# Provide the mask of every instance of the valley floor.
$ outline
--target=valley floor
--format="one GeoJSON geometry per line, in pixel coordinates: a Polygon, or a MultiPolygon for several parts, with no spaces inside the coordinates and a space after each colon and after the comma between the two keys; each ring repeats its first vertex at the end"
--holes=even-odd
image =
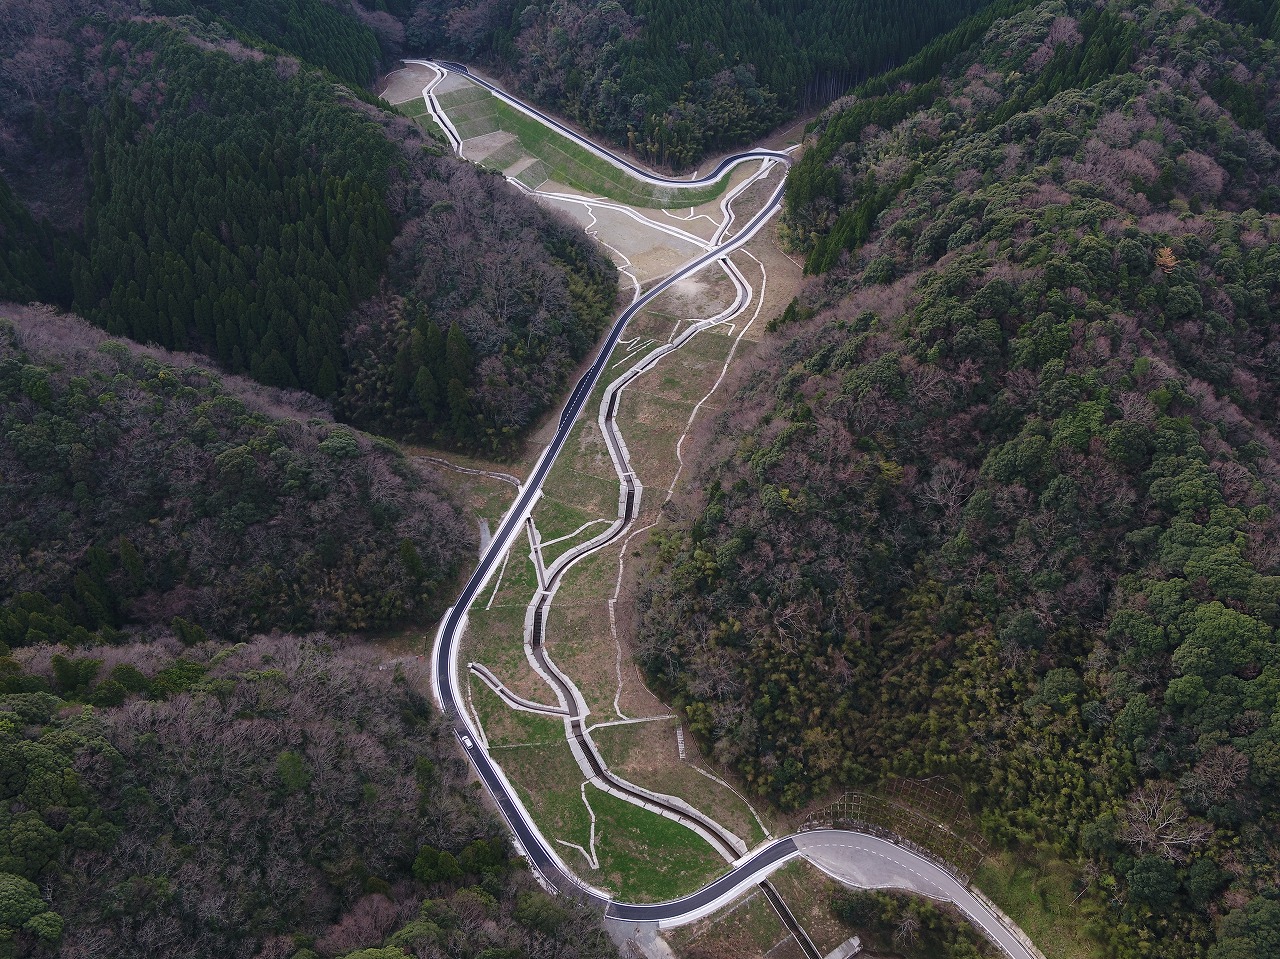
{"type": "MultiPolygon", "coordinates": [[[[509,548],[497,573],[470,610],[462,657],[471,721],[543,833],[583,881],[624,902],[663,901],[693,892],[727,869],[739,855],[797,826],[772,808],[753,803],[701,754],[685,721],[650,691],[631,653],[631,611],[637,568],[663,510],[677,509],[689,448],[724,409],[730,372],[751,361],[768,321],[782,312],[800,287],[802,266],[780,248],[775,230],[766,228],[728,259],[676,284],[632,319],[542,488],[525,534],[509,548]],[[607,771],[598,775],[587,752],[607,771]]],[[[678,209],[600,163],[552,161],[575,155],[570,142],[544,128],[536,137],[495,97],[460,75],[412,63],[390,78],[383,96],[420,121],[455,131],[462,155],[500,172],[540,201],[573,217],[609,251],[634,297],[734,232],[775,190],[784,167],[768,162],[742,164],[678,209]]],[[[815,954],[785,927],[755,917],[755,899],[728,910],[764,936],[757,954],[815,954]]],[[[475,504],[493,527],[514,490],[492,475],[481,476],[475,504]]],[[[557,427],[553,416],[529,445],[526,464],[507,468],[523,477],[557,427]]],[[[792,880],[787,900],[798,909],[813,890],[792,880]]],[[[854,884],[865,878],[855,862],[834,873],[854,884]]],[[[824,955],[847,937],[824,927],[824,955]]]]}

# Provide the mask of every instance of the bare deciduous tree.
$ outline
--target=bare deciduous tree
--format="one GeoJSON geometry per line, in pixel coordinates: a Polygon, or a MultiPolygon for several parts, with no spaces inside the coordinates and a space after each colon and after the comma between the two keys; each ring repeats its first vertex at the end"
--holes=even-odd
{"type": "Polygon", "coordinates": [[[904,913],[894,932],[893,937],[895,944],[904,947],[913,946],[919,938],[920,920],[913,912],[908,911],[904,913]]]}
{"type": "Polygon", "coordinates": [[[1166,781],[1154,781],[1145,785],[1130,796],[1123,814],[1120,834],[1123,839],[1145,854],[1154,853],[1174,861],[1183,861],[1191,851],[1207,842],[1213,831],[1209,824],[1191,818],[1185,807],[1178,798],[1175,785],[1166,781]]]}

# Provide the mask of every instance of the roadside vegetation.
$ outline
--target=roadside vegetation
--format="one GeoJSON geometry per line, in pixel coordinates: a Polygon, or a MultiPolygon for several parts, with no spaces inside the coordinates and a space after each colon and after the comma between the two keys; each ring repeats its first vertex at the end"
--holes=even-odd
{"type": "Polygon", "coordinates": [[[683,825],[658,815],[596,789],[587,793],[597,816],[597,843],[601,859],[601,873],[607,886],[623,901],[666,901],[694,892],[728,869],[728,865],[705,840],[683,825]]]}
{"type": "Polygon", "coordinates": [[[530,738],[528,744],[509,744],[495,750],[495,757],[515,786],[526,808],[562,857],[583,880],[626,901],[645,902],[665,901],[694,891],[728,868],[725,862],[704,839],[682,825],[588,785],[583,793],[583,776],[567,744],[562,721],[522,714],[518,721],[530,738]],[[592,814],[595,818],[595,847],[591,846],[592,814]],[[583,855],[595,853],[598,869],[583,855]]]}
{"type": "Polygon", "coordinates": [[[900,956],[904,959],[975,959],[1002,956],[1003,952],[989,942],[954,910],[923,897],[880,891],[849,890],[836,893],[830,907],[838,919],[859,931],[864,947],[876,954],[900,956]]]}
{"type": "Polygon", "coordinates": [[[1106,954],[1104,946],[1080,921],[1078,871],[1072,864],[1052,857],[1046,850],[1024,849],[1017,853],[1005,852],[987,858],[974,875],[974,884],[1016,922],[1049,959],[1102,959],[1106,954]]]}

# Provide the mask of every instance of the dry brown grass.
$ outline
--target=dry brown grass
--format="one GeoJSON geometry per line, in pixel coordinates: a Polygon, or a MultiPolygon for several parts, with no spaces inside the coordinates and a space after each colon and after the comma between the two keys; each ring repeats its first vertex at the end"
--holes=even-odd
{"type": "Polygon", "coordinates": [[[842,922],[832,913],[831,900],[842,891],[843,887],[804,859],[797,859],[771,876],[774,885],[819,950],[824,956],[858,932],[842,922]]]}

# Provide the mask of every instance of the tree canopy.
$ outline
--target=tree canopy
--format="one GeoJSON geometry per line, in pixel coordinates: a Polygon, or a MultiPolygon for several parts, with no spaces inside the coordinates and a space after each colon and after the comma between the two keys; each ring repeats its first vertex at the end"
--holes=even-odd
{"type": "Polygon", "coordinates": [[[699,490],[660,534],[640,605],[639,654],[716,758],[734,765],[754,789],[794,808],[834,790],[900,777],[944,776],[965,792],[988,837],[1003,847],[1046,850],[1079,866],[1084,921],[1115,956],[1143,956],[1152,942],[1167,956],[1266,954],[1276,865],[1280,562],[1277,550],[1280,260],[1280,115],[1248,106],[1280,99],[1274,47],[1250,23],[1138,3],[999,3],[820,117],[811,143],[790,177],[782,233],[816,276],[772,326],[775,335],[746,373],[731,409],[705,428],[699,490]]]}

